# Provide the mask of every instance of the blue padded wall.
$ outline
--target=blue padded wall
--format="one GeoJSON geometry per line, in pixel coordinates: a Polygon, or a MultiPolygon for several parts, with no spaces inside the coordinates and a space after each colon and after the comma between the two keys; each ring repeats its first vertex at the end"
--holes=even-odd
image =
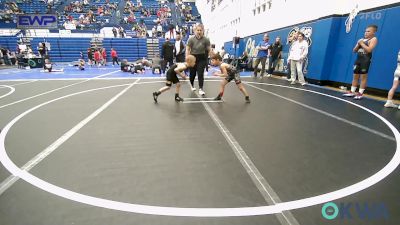
{"type": "Polygon", "coordinates": [[[136,60],[140,58],[147,57],[147,48],[146,39],[140,38],[107,38],[103,40],[103,46],[106,48],[107,52],[107,60],[110,62],[111,58],[110,54],[111,48],[115,48],[118,54],[119,60],[126,59],[129,61],[133,61],[136,60]]]}
{"type": "Polygon", "coordinates": [[[37,49],[38,43],[46,41],[50,43],[50,50],[49,54],[52,61],[57,62],[68,62],[77,61],[80,57],[81,50],[85,56],[85,59],[87,59],[87,49],[90,45],[91,38],[36,38],[32,38],[31,45],[33,50],[36,55],[37,53],[37,49]]]}
{"type": "MultiPolygon", "coordinates": [[[[376,35],[378,39],[378,45],[373,53],[373,61],[371,65],[368,77],[368,87],[386,90],[390,89],[393,79],[393,73],[397,65],[397,54],[400,49],[400,22],[400,6],[397,4],[374,10],[359,13],[353,23],[350,33],[345,33],[345,22],[348,16],[335,16],[297,25],[297,27],[312,27],[312,45],[310,46],[308,55],[309,61],[307,77],[319,81],[331,81],[351,84],[353,74],[353,65],[356,58],[356,54],[351,52],[357,40],[363,37],[367,25],[375,23],[378,27],[378,31],[376,35]]],[[[294,26],[268,32],[270,36],[270,42],[274,41],[276,36],[280,36],[284,44],[283,55],[286,61],[289,46],[286,43],[287,35],[294,26]]],[[[263,34],[258,34],[242,38],[238,50],[237,55],[241,55],[244,50],[249,39],[254,40],[256,45],[262,40],[263,34]]],[[[235,53],[232,47],[232,41],[224,43],[225,49],[231,54],[235,53]]]]}

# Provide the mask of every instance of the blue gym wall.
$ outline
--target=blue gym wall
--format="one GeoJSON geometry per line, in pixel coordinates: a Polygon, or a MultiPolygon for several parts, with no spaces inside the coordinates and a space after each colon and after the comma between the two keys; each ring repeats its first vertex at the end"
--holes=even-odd
{"type": "MultiPolygon", "coordinates": [[[[309,58],[308,72],[305,77],[320,81],[331,81],[343,83],[351,83],[353,74],[352,70],[356,55],[352,50],[357,40],[363,37],[367,25],[375,23],[378,27],[378,31],[376,35],[378,39],[378,44],[373,53],[373,58],[368,77],[368,87],[387,90],[391,87],[393,79],[393,74],[397,64],[397,54],[400,48],[400,8],[399,4],[397,4],[378,9],[359,13],[353,23],[350,34],[345,32],[345,22],[348,16],[333,16],[306,23],[295,25],[300,28],[305,27],[312,27],[312,44],[309,49],[308,59],[309,58]]],[[[277,36],[281,36],[282,43],[284,43],[283,54],[286,64],[287,55],[289,46],[286,43],[288,34],[294,26],[272,31],[268,31],[270,38],[270,42],[273,42],[277,36]]],[[[258,34],[252,36],[241,38],[236,54],[237,56],[242,54],[245,49],[248,39],[255,40],[255,45],[262,40],[264,34],[258,34]]],[[[226,51],[231,54],[234,54],[234,49],[231,41],[224,44],[226,51]]]]}

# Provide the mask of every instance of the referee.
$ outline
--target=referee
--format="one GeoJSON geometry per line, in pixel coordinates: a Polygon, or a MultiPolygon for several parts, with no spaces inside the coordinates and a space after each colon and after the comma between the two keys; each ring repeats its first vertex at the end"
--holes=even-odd
{"type": "Polygon", "coordinates": [[[189,38],[186,48],[186,56],[192,55],[196,57],[196,65],[192,68],[190,68],[190,76],[191,90],[196,92],[196,88],[194,86],[194,81],[197,73],[199,84],[199,95],[206,95],[203,89],[204,79],[204,72],[206,67],[208,63],[207,58],[208,60],[208,55],[211,49],[210,40],[206,37],[204,37],[204,27],[201,23],[195,26],[195,35],[189,38]]]}

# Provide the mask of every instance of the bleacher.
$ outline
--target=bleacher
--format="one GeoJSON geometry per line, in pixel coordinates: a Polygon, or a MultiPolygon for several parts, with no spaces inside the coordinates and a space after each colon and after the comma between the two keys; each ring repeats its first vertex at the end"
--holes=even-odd
{"type": "Polygon", "coordinates": [[[31,2],[17,2],[18,7],[25,13],[28,14],[41,14],[46,13],[47,9],[47,4],[43,1],[35,0],[31,0],[31,2]]]}
{"type": "Polygon", "coordinates": [[[18,38],[15,36],[10,36],[12,37],[6,36],[0,36],[0,47],[6,48],[10,50],[11,51],[16,51],[17,44],[18,38]]]}
{"type": "MultiPolygon", "coordinates": [[[[85,14],[91,9],[106,5],[106,0],[90,0],[90,4],[83,7],[83,12],[63,12],[64,7],[75,1],[69,0],[65,1],[59,0],[54,3],[52,12],[58,12],[60,16],[59,18],[58,25],[60,29],[64,29],[63,25],[66,20],[65,13],[73,17],[74,20],[78,20],[80,15],[85,14]]],[[[34,13],[44,14],[48,11],[46,3],[42,0],[28,0],[24,1],[20,0],[9,0],[7,1],[17,2],[18,7],[25,13],[29,14],[34,13]]],[[[119,25],[119,21],[116,20],[114,11],[111,12],[111,15],[106,15],[100,16],[97,14],[97,10],[93,10],[94,14],[96,17],[96,22],[85,26],[83,29],[87,30],[89,29],[98,30],[105,26],[110,26],[119,25]]],[[[143,21],[149,31],[152,27],[156,25],[155,20],[157,20],[157,15],[152,14],[150,17],[141,17],[143,16],[140,11],[134,12],[137,22],[143,21]]],[[[157,0],[142,0],[143,9],[144,8],[153,12],[157,12],[161,8],[157,0]]],[[[0,28],[15,28],[16,15],[9,15],[13,18],[11,21],[3,22],[0,21],[0,28]]],[[[126,0],[109,0],[109,3],[116,3],[118,8],[121,12],[121,18],[125,17],[130,15],[120,10],[125,4],[126,0]]],[[[192,13],[195,17],[199,15],[194,3],[189,3],[192,8],[192,13]]],[[[177,24],[182,25],[179,21],[172,21],[172,18],[166,19],[173,24],[177,24]]],[[[6,1],[0,1],[0,9],[5,7],[6,1]]],[[[174,3],[167,2],[166,4],[171,8],[174,8],[174,3]]],[[[129,25],[124,25],[126,30],[133,28],[129,25]]],[[[195,23],[196,21],[188,23],[195,23]]],[[[136,4],[136,1],[132,1],[136,4]]]]}
{"type": "MultiPolygon", "coordinates": [[[[128,34],[132,28],[132,24],[120,24],[116,22],[114,11],[111,16],[102,16],[96,15],[96,22],[82,30],[72,30],[72,33],[82,32],[93,33],[91,36],[87,35],[84,37],[57,37],[58,30],[51,30],[45,34],[25,34],[32,37],[31,45],[34,53],[37,53],[37,47],[39,42],[45,41],[50,43],[51,47],[49,54],[53,62],[69,62],[76,61],[80,56],[81,51],[87,60],[87,50],[91,45],[92,36],[96,36],[100,29],[106,26],[123,26],[128,34]],[[113,23],[108,24],[104,23],[105,19],[113,23]]],[[[111,61],[110,52],[112,47],[116,49],[121,59],[126,59],[133,61],[144,57],[148,57],[147,38],[110,38],[106,35],[101,44],[106,48],[108,61],[111,61]]],[[[142,0],[142,4],[145,9],[150,9],[151,15],[147,17],[143,16],[140,11],[134,12],[137,24],[143,21],[146,26],[147,30],[151,30],[156,24],[157,17],[156,12],[162,7],[157,0],[142,0]]],[[[48,10],[45,2],[41,0],[33,0],[30,4],[29,0],[22,2],[22,0],[7,0],[10,1],[17,1],[18,7],[26,13],[36,13],[34,12],[44,13],[48,10]]],[[[79,13],[73,12],[66,13],[78,21],[79,16],[88,12],[91,7],[105,5],[107,0],[89,0],[90,4],[83,7],[83,12],[79,13]]],[[[19,37],[11,36],[0,37],[0,46],[15,51],[19,37]]],[[[52,8],[60,14],[59,27],[61,28],[65,20],[64,11],[64,7],[75,0],[67,0],[65,1],[60,1],[52,8]]],[[[118,3],[117,10],[120,10],[122,19],[125,15],[122,10],[126,2],[125,0],[110,0],[109,3],[118,3]]],[[[167,19],[172,25],[176,24],[183,25],[177,22],[177,15],[167,19]]],[[[194,3],[190,3],[192,7],[192,11],[194,15],[199,14],[194,3]]],[[[7,27],[11,24],[15,26],[13,22],[7,24],[0,22],[0,29],[7,27]]],[[[166,2],[169,7],[174,10],[170,12],[175,13],[175,8],[174,3],[166,2]]],[[[161,38],[158,46],[161,53],[161,48],[165,40],[161,38]]],[[[0,0],[0,9],[5,6],[5,1],[0,0]]],[[[185,24],[192,24],[196,21],[192,21],[185,24]]],[[[136,5],[136,0],[130,0],[136,5]]],[[[164,31],[166,31],[166,25],[164,25],[164,31]]],[[[93,13],[98,14],[96,9],[93,13]]]]}

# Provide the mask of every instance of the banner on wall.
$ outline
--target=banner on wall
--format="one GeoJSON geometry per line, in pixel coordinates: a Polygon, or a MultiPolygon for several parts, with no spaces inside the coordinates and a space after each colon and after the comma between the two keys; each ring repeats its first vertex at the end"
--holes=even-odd
{"type": "Polygon", "coordinates": [[[58,25],[57,20],[57,15],[53,14],[20,14],[22,15],[17,15],[17,28],[20,29],[56,29],[58,25]]]}
{"type": "Polygon", "coordinates": [[[311,40],[312,32],[312,27],[303,27],[301,28],[297,27],[293,27],[289,32],[287,38],[287,43],[285,44],[291,44],[291,43],[293,39],[295,34],[297,34],[297,32],[300,32],[304,34],[305,36],[305,40],[308,42],[309,48],[312,44],[312,38],[311,40]]]}

